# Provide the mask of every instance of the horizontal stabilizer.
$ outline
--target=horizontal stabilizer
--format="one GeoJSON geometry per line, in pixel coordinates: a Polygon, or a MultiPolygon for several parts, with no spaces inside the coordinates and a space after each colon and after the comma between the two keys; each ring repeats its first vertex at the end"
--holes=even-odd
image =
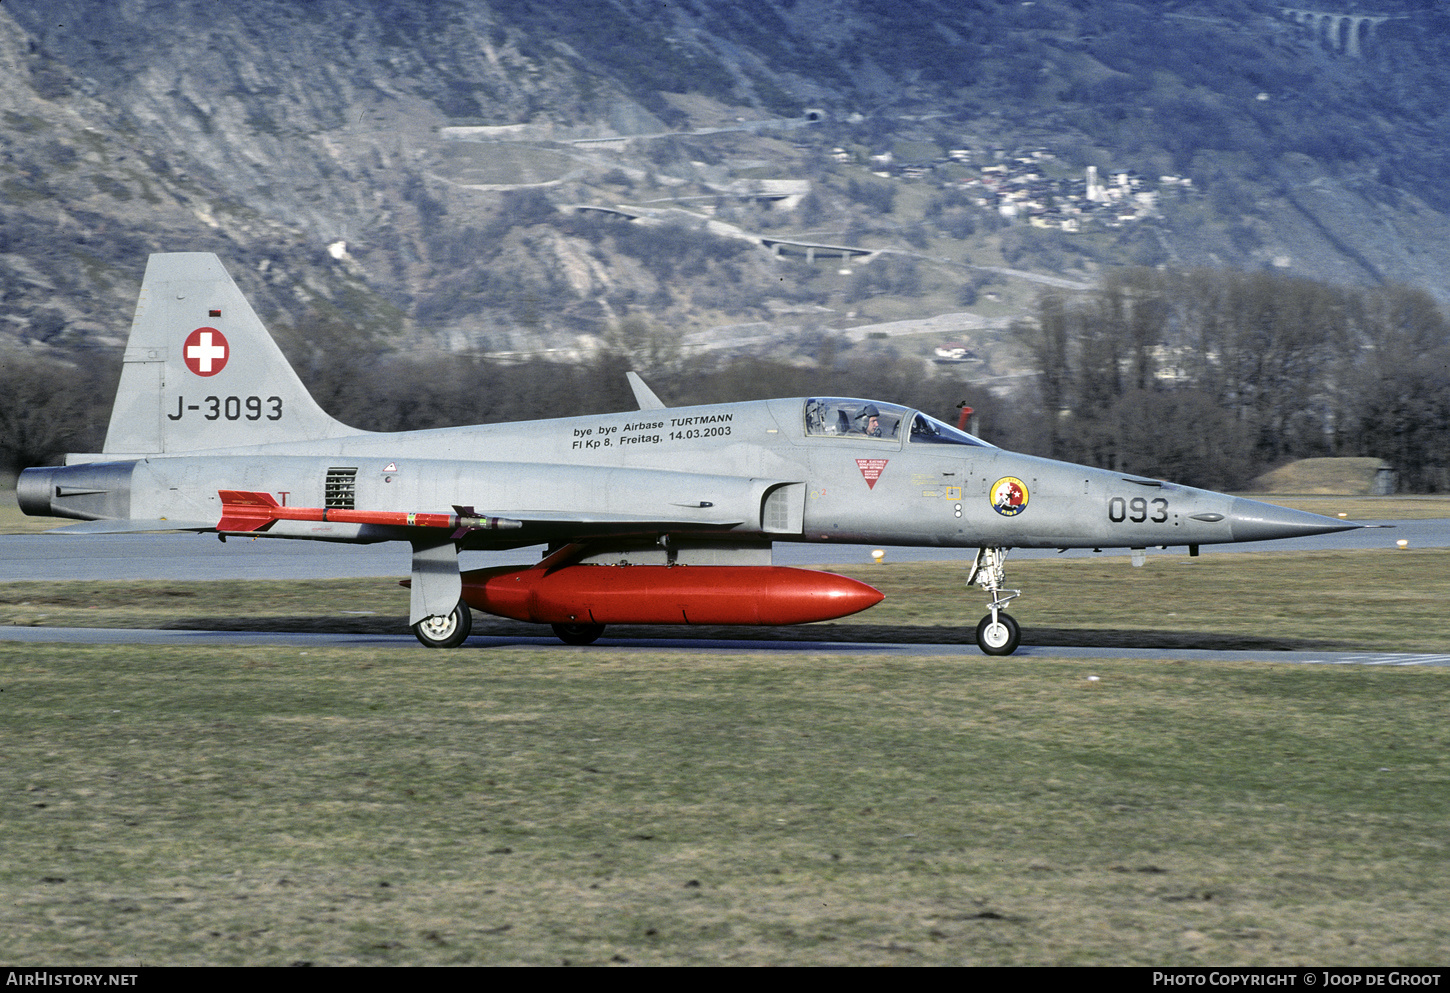
{"type": "Polygon", "coordinates": [[[208,522],[187,521],[162,519],[158,520],[123,519],[119,520],[99,520],[87,521],[48,530],[48,534],[79,535],[181,532],[209,531],[214,529],[214,525],[208,522]]]}

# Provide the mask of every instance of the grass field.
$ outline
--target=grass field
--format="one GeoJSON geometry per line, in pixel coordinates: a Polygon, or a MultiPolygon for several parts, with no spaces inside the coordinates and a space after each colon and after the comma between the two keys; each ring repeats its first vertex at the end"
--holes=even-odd
{"type": "Polygon", "coordinates": [[[30,646],[0,645],[0,765],[3,793],[0,929],[9,963],[131,964],[1435,964],[1450,957],[1447,732],[1450,674],[1434,669],[1011,659],[547,650],[429,651],[30,646]]]}

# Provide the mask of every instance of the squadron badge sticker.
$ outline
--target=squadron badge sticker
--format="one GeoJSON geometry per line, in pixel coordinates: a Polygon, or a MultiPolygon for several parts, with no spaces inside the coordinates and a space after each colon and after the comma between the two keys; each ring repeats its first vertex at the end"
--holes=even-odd
{"type": "Polygon", "coordinates": [[[1000,478],[990,489],[990,500],[994,510],[1001,515],[1010,517],[1018,515],[1026,509],[1029,499],[1028,487],[1021,479],[1011,476],[1000,478]]]}

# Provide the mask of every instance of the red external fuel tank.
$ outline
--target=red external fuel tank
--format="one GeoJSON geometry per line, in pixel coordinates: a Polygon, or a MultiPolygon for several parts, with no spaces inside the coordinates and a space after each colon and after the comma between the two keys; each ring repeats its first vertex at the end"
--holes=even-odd
{"type": "Polygon", "coordinates": [[[785,567],[757,566],[572,565],[554,569],[505,567],[475,570],[463,573],[463,602],[484,612],[534,623],[571,624],[667,624],[782,625],[834,619],[856,613],[881,601],[884,595],[865,583],[835,574],[785,567]]]}

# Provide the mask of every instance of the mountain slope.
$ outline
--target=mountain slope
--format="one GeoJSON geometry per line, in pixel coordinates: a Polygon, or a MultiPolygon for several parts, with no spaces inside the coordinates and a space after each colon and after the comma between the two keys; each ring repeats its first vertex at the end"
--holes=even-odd
{"type": "Polygon", "coordinates": [[[511,1],[251,0],[220,5],[191,0],[11,0],[0,8],[0,110],[4,115],[0,264],[6,333],[37,349],[118,341],[148,250],[218,250],[263,311],[287,326],[338,320],[413,347],[587,350],[631,313],[687,331],[746,323],[800,339],[855,325],[974,307],[987,322],[1006,320],[1037,288],[992,272],[1011,267],[1088,281],[1105,266],[1125,263],[1270,267],[1338,282],[1408,281],[1450,300],[1450,195],[1445,184],[1450,19],[1436,3],[1345,3],[1348,11],[1385,18],[1331,39],[1267,3],[1227,0],[1148,4],[1077,0],[876,3],[815,0],[588,0],[565,8],[511,1]],[[1099,210],[1073,231],[1087,167],[1142,177],[1141,198],[1121,221],[1099,210]],[[893,251],[866,264],[817,265],[771,257],[761,237],[893,251]],[[567,208],[624,204],[654,211],[654,227],[567,208]],[[1024,148],[1050,156],[984,188],[1024,148]],[[790,128],[755,123],[799,117],[807,107],[822,110],[820,123],[790,128]],[[805,181],[808,195],[776,196],[765,180],[805,181]]]}

